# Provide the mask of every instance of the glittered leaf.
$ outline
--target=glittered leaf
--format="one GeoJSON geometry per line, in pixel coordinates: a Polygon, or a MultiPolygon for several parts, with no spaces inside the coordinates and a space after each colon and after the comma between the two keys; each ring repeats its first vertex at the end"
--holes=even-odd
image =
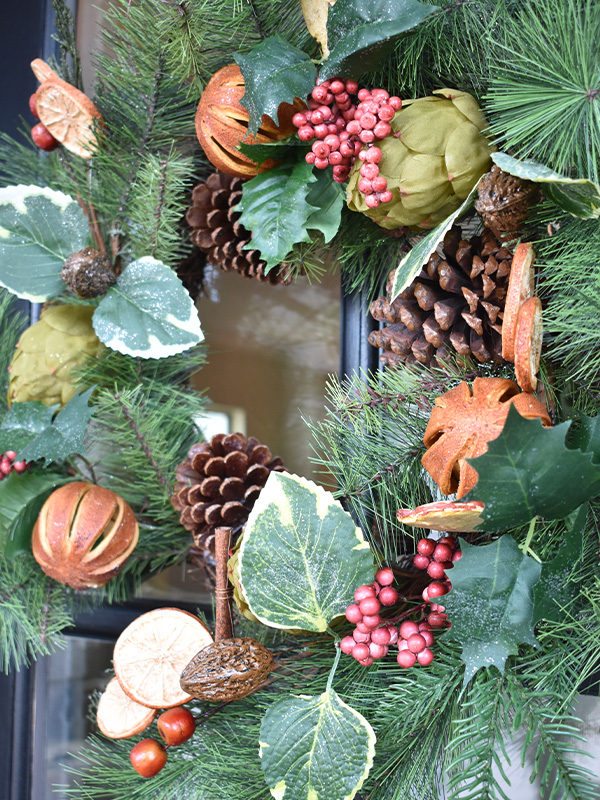
{"type": "Polygon", "coordinates": [[[482,667],[495,666],[503,674],[507,657],[518,653],[518,644],[525,643],[538,647],[533,628],[533,588],[540,577],[541,564],[522,553],[515,541],[509,536],[501,536],[493,543],[481,546],[472,546],[461,540],[462,558],[456,562],[451,574],[452,589],[444,598],[444,606],[453,626],[444,635],[445,640],[458,642],[462,647],[462,659],[465,664],[464,684],[482,667]]]}
{"type": "Polygon", "coordinates": [[[54,421],[20,450],[18,454],[19,458],[29,461],[35,461],[43,459],[46,463],[53,461],[63,461],[74,453],[85,454],[85,448],[83,439],[89,420],[94,412],[94,408],[88,406],[88,401],[94,389],[92,388],[83,393],[74,396],[55,417],[54,421]]]}
{"type": "Polygon", "coordinates": [[[547,519],[562,519],[589,499],[600,493],[600,466],[595,464],[592,453],[568,448],[564,441],[571,423],[567,422],[551,428],[543,428],[540,420],[526,420],[511,406],[504,428],[499,437],[489,443],[487,452],[477,458],[468,460],[478,473],[477,485],[465,496],[464,501],[481,500],[485,505],[479,530],[500,531],[526,523],[537,515],[547,519]]]}
{"type": "Polygon", "coordinates": [[[304,18],[309,32],[317,41],[321,45],[323,56],[325,58],[329,55],[329,51],[327,41],[327,20],[330,7],[333,6],[336,0],[301,0],[301,5],[304,18]]]}
{"type": "Polygon", "coordinates": [[[87,220],[79,205],[72,197],[45,187],[19,185],[0,188],[0,285],[19,297],[34,302],[42,302],[61,293],[65,287],[61,274],[63,263],[68,256],[86,245],[90,236],[87,220]]]}
{"type": "Polygon", "coordinates": [[[263,718],[259,734],[261,766],[272,795],[278,800],[352,800],[363,784],[373,764],[376,738],[371,725],[359,712],[342,701],[334,690],[330,689],[321,695],[313,696],[286,697],[272,705],[263,718]]]}
{"type": "Polygon", "coordinates": [[[317,170],[317,180],[311,186],[306,199],[308,205],[314,209],[306,221],[306,228],[319,230],[323,235],[327,244],[335,235],[339,229],[341,222],[341,215],[345,197],[345,192],[341,185],[332,180],[327,170],[317,170]]]}
{"type": "Polygon", "coordinates": [[[300,141],[296,135],[271,142],[251,144],[246,142],[241,141],[237,148],[241,153],[249,158],[255,163],[259,165],[269,159],[277,161],[289,155],[292,155],[292,160],[296,160],[295,152],[299,152],[301,148],[303,153],[308,152],[308,148],[305,143],[300,141]]]}
{"type": "Polygon", "coordinates": [[[321,69],[319,77],[321,81],[336,76],[355,79],[366,72],[380,69],[383,60],[393,52],[399,38],[407,31],[412,29],[436,10],[436,6],[423,4],[415,0],[371,0],[367,3],[362,0],[338,0],[329,11],[327,25],[327,40],[330,53],[321,69]]]}
{"type": "Polygon", "coordinates": [[[545,196],[571,215],[585,219],[596,218],[600,217],[600,186],[587,179],[574,179],[562,176],[542,164],[526,160],[522,161],[502,152],[492,153],[492,159],[503,171],[520,178],[543,184],[543,191],[545,196]]]}
{"type": "Polygon", "coordinates": [[[247,521],[240,549],[239,564],[240,581],[251,612],[263,623],[275,628],[325,631],[332,618],[343,615],[356,587],[373,580],[373,560],[368,544],[350,516],[333,496],[315,483],[295,475],[272,472],[247,521]]]}
{"type": "Polygon", "coordinates": [[[430,256],[436,249],[455,222],[473,203],[477,190],[477,184],[457,210],[420,240],[399,263],[395,271],[391,295],[393,301],[398,295],[412,283],[428,260],[430,256]]]}
{"type": "Polygon", "coordinates": [[[316,68],[309,56],[301,50],[292,45],[279,35],[267,38],[245,55],[234,52],[233,56],[244,76],[245,93],[240,102],[249,112],[248,132],[255,135],[260,127],[262,115],[266,115],[279,125],[278,112],[279,106],[282,102],[293,103],[295,97],[305,99],[315,86],[316,76],[316,68]]]}
{"type": "Polygon", "coordinates": [[[53,416],[58,406],[49,407],[39,402],[15,402],[5,415],[0,426],[0,452],[11,450],[17,452],[17,460],[21,460],[19,456],[21,449],[51,425],[53,416]]]}
{"type": "Polygon", "coordinates": [[[189,349],[204,338],[194,303],[178,277],[170,268],[152,257],[143,257],[129,264],[117,279],[116,285],[109,289],[95,311],[93,317],[93,327],[99,339],[110,348],[131,356],[154,359],[167,357],[189,349]]]}
{"type": "Polygon", "coordinates": [[[534,608],[533,621],[536,625],[541,619],[560,621],[564,618],[563,610],[574,598],[577,594],[577,583],[571,579],[573,568],[581,558],[584,530],[588,512],[588,503],[583,503],[567,520],[567,530],[555,556],[551,561],[542,564],[541,576],[534,588],[534,608]]]}
{"type": "Polygon", "coordinates": [[[282,163],[244,183],[242,191],[242,199],[237,208],[242,212],[239,223],[254,234],[246,249],[259,249],[262,258],[266,263],[265,273],[282,262],[296,243],[311,241],[306,225],[308,219],[315,209],[306,202],[311,183],[316,181],[312,166],[301,160],[295,163],[282,163]]]}

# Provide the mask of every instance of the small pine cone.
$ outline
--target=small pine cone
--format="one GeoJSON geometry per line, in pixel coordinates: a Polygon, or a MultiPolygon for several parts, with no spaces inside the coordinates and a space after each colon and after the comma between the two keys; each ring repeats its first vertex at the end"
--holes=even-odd
{"type": "MultiPolygon", "coordinates": [[[[473,356],[481,363],[502,362],[502,317],[513,255],[498,242],[489,228],[468,240],[462,239],[461,229],[455,225],[444,237],[443,246],[444,257],[435,252],[430,257],[426,266],[409,287],[391,303],[389,297],[380,297],[371,304],[371,315],[386,326],[369,334],[369,342],[384,351],[380,359],[382,364],[393,367],[417,362],[433,366],[441,365],[452,350],[464,356],[473,356]]],[[[392,287],[393,273],[386,288],[389,296],[392,287]]]]}
{"type": "Polygon", "coordinates": [[[111,286],[115,284],[117,278],[109,258],[104,254],[90,247],[86,247],[73,253],[65,260],[62,270],[61,275],[66,284],[81,298],[91,298],[100,296],[106,293],[111,286]]]}
{"type": "Polygon", "coordinates": [[[266,263],[260,258],[259,250],[243,249],[251,240],[251,235],[239,222],[240,213],[235,210],[242,197],[242,179],[217,171],[207,178],[206,182],[197,184],[192,191],[192,203],[186,214],[186,220],[192,229],[191,236],[192,242],[205,253],[209,262],[225,271],[237,271],[245,277],[254,278],[261,282],[273,284],[289,284],[292,279],[290,272],[284,268],[270,270],[265,274],[266,263]]]}
{"type": "Polygon", "coordinates": [[[171,500],[173,507],[180,512],[180,522],[187,529],[191,531],[195,542],[195,554],[204,557],[214,556],[214,529],[223,526],[240,529],[246,521],[253,506],[271,471],[286,471],[280,457],[273,458],[269,448],[253,437],[247,438],[240,433],[214,435],[209,442],[202,442],[192,446],[186,459],[176,468],[176,482],[171,500]]]}
{"type": "Polygon", "coordinates": [[[495,165],[480,181],[478,189],[478,198],[475,202],[475,208],[482,217],[485,225],[493,231],[497,237],[502,238],[504,234],[512,233],[518,230],[529,215],[530,206],[539,199],[539,189],[535,183],[512,176],[495,165]]]}

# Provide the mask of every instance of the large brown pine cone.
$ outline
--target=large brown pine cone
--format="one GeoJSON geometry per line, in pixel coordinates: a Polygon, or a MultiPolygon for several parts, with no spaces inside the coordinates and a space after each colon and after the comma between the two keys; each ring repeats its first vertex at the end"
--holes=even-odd
{"type": "MultiPolygon", "coordinates": [[[[474,356],[479,362],[502,361],[501,331],[504,305],[512,259],[512,254],[498,242],[493,233],[488,229],[467,241],[463,239],[460,227],[455,226],[444,236],[443,247],[444,257],[433,253],[424,269],[408,288],[392,302],[386,297],[380,297],[371,304],[371,314],[377,320],[388,324],[384,328],[370,333],[369,342],[384,351],[380,359],[384,365],[395,367],[402,363],[436,364],[452,349],[464,356],[474,356]]],[[[392,274],[387,287],[388,295],[391,290],[392,274]]]]}
{"type": "Polygon", "coordinates": [[[180,512],[180,523],[193,534],[197,552],[201,557],[214,556],[214,529],[223,526],[239,529],[245,523],[252,508],[271,471],[285,471],[282,460],[278,457],[273,458],[270,449],[253,437],[246,438],[242,433],[216,434],[210,441],[194,444],[188,452],[188,457],[176,468],[176,482],[171,500],[173,507],[180,512]]]}
{"type": "Polygon", "coordinates": [[[254,278],[262,282],[274,284],[289,284],[293,277],[286,268],[272,269],[265,275],[266,264],[260,257],[259,250],[243,249],[251,241],[251,235],[239,222],[240,213],[235,208],[242,198],[242,179],[217,171],[207,178],[206,182],[197,184],[192,191],[192,203],[186,214],[186,220],[192,229],[191,241],[205,253],[209,262],[225,271],[236,271],[248,278],[254,278]]]}

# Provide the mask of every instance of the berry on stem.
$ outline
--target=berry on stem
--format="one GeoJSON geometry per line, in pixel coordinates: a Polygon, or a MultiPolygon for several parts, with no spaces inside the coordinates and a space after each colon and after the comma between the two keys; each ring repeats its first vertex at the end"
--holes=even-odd
{"type": "Polygon", "coordinates": [[[177,746],[188,740],[193,735],[196,726],[196,722],[192,713],[186,708],[180,706],[168,709],[160,715],[157,721],[158,730],[165,743],[170,746],[177,746]]]}
{"type": "Polygon", "coordinates": [[[31,129],[31,136],[33,141],[39,149],[48,152],[55,150],[60,144],[42,123],[39,123],[31,129]]]}
{"type": "Polygon", "coordinates": [[[163,768],[167,760],[167,753],[165,748],[156,739],[144,739],[136,744],[130,752],[130,760],[136,772],[145,778],[153,777],[163,768]]]}

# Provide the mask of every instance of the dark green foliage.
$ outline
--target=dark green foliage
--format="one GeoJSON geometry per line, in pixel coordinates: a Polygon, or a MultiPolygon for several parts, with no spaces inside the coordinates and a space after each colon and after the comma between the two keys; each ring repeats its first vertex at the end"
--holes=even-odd
{"type": "Polygon", "coordinates": [[[52,5],[55,12],[55,22],[57,33],[54,37],[60,47],[61,58],[60,67],[60,73],[63,79],[83,91],[80,57],[77,49],[75,20],[71,11],[64,0],[52,0],[52,5]]]}
{"type": "Polygon", "coordinates": [[[14,349],[23,329],[27,326],[26,314],[17,312],[15,297],[4,289],[0,289],[0,340],[3,344],[0,348],[0,415],[4,415],[8,407],[7,398],[8,387],[10,375],[8,370],[14,354],[14,349]]]}

